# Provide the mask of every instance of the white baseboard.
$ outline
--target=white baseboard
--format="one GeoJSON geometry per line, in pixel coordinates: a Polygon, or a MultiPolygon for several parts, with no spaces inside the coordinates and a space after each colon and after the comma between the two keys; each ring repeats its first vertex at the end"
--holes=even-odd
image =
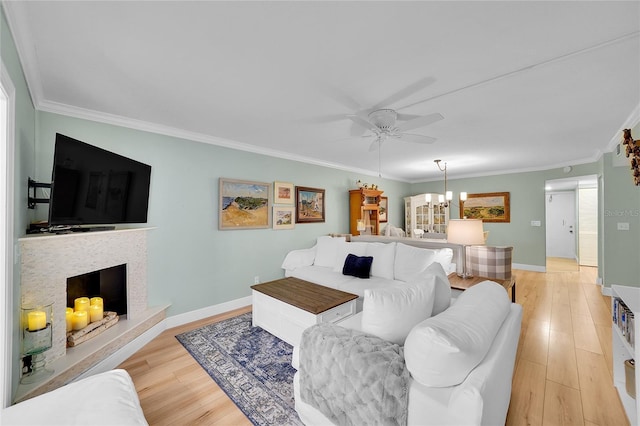
{"type": "Polygon", "coordinates": [[[252,303],[252,296],[248,296],[246,297],[196,310],[172,316],[166,319],[166,329],[171,328],[192,322],[240,308],[251,305],[252,303]]]}
{"type": "Polygon", "coordinates": [[[114,369],[123,362],[167,329],[188,323],[250,305],[252,302],[252,296],[242,298],[178,315],[172,316],[164,319],[120,349],[87,370],[73,380],[74,382],[83,378],[114,369]]]}
{"type": "Polygon", "coordinates": [[[546,267],[544,266],[522,264],[521,264],[512,263],[512,269],[518,269],[531,271],[538,272],[546,272],[546,267]]]}

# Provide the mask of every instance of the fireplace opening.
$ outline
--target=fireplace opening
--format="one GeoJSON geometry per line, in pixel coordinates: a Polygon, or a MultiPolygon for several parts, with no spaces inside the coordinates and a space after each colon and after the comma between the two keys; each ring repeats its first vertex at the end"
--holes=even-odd
{"type": "Polygon", "coordinates": [[[120,265],[67,278],[67,307],[73,307],[75,299],[81,297],[101,297],[103,300],[104,311],[112,311],[117,313],[121,317],[126,316],[127,312],[126,269],[126,264],[120,265]]]}

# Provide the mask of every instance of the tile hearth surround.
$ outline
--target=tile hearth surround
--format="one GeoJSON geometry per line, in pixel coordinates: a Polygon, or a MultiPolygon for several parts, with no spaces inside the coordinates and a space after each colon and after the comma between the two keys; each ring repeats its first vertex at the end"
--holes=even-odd
{"type": "MultiPolygon", "coordinates": [[[[127,264],[127,319],[115,327],[124,329],[134,335],[129,337],[116,336],[114,346],[121,346],[163,319],[165,313],[147,307],[147,231],[154,228],[137,228],[111,231],[89,232],[82,232],[58,235],[41,235],[27,236],[20,239],[21,259],[21,306],[34,306],[47,304],[53,302],[53,337],[52,348],[45,353],[48,364],[63,359],[67,355],[66,340],[66,322],[65,315],[67,278],[121,264],[127,264]],[[135,333],[130,329],[138,327],[135,333]]],[[[100,360],[98,354],[92,354],[90,347],[93,341],[101,340],[100,335],[74,348],[68,348],[72,351],[79,350],[91,354],[93,365],[100,360]]],[[[74,377],[60,377],[57,381],[68,381],[74,377]]],[[[83,365],[87,368],[92,365],[83,365]]]]}

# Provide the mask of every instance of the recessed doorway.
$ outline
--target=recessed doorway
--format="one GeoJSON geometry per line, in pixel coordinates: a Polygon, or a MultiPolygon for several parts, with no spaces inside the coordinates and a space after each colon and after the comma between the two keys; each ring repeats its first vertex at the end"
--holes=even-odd
{"type": "Polygon", "coordinates": [[[546,251],[546,272],[556,272],[579,271],[580,267],[598,267],[598,181],[597,174],[547,181],[545,187],[546,251]]]}

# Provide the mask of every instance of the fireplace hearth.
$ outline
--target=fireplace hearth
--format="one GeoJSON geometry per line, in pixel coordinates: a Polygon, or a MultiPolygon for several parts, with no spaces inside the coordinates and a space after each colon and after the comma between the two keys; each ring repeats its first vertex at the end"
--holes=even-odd
{"type": "MultiPolygon", "coordinates": [[[[37,306],[53,302],[52,339],[52,348],[45,352],[47,363],[55,366],[56,371],[51,379],[28,389],[19,386],[15,401],[19,401],[56,388],[80,376],[128,344],[164,319],[168,306],[149,307],[147,301],[147,233],[151,228],[138,228],[90,233],[77,233],[57,235],[39,235],[27,236],[20,239],[21,281],[21,306],[37,306]],[[124,294],[119,296],[113,295],[113,299],[124,299],[120,307],[113,310],[126,316],[117,325],[76,347],[67,347],[66,324],[66,306],[73,307],[73,302],[68,302],[67,279],[84,275],[101,274],[104,269],[107,275],[124,275],[124,294]]],[[[89,278],[86,284],[71,284],[75,291],[88,292],[80,296],[94,297],[95,286],[89,278]]],[[[103,300],[111,298],[111,293],[100,283],[97,288],[103,300]]]]}

